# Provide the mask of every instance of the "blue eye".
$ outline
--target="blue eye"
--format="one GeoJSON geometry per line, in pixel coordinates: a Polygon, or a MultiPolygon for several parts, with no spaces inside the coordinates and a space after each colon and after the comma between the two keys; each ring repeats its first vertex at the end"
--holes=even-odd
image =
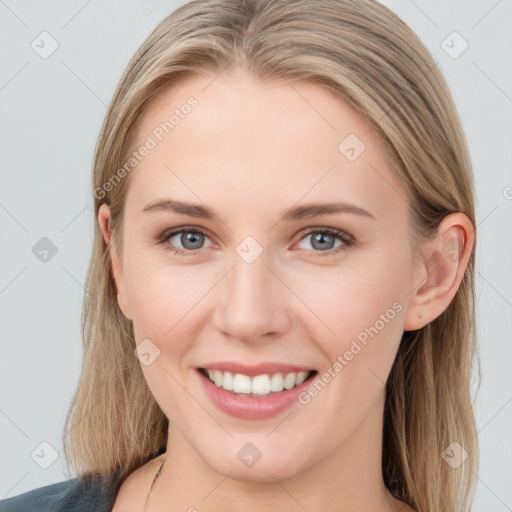
{"type": "Polygon", "coordinates": [[[347,249],[354,244],[354,240],[352,236],[342,231],[329,228],[317,228],[309,231],[301,240],[302,241],[310,237],[311,242],[310,242],[314,250],[308,250],[308,254],[315,256],[331,256],[347,249]],[[335,245],[336,239],[342,242],[336,246],[335,245]]]}
{"type": "MultiPolygon", "coordinates": [[[[202,254],[207,248],[203,247],[204,242],[209,239],[205,233],[199,229],[185,226],[164,232],[158,239],[159,243],[163,244],[165,249],[177,254],[186,256],[202,254]],[[170,242],[174,237],[178,237],[180,235],[176,242],[170,242]],[[181,244],[182,248],[177,246],[177,243],[181,244]]],[[[313,249],[306,249],[308,255],[317,256],[332,256],[350,248],[355,242],[354,238],[350,235],[342,231],[330,228],[315,228],[310,230],[301,238],[301,242],[311,236],[311,244],[313,249]],[[341,243],[334,245],[337,239],[341,243]]]]}
{"type": "Polygon", "coordinates": [[[202,253],[204,248],[201,246],[207,237],[203,232],[195,228],[181,227],[165,233],[159,238],[159,242],[165,244],[164,247],[176,254],[185,255],[197,254],[202,253]],[[180,234],[179,243],[184,247],[182,249],[169,241],[180,234]]]}

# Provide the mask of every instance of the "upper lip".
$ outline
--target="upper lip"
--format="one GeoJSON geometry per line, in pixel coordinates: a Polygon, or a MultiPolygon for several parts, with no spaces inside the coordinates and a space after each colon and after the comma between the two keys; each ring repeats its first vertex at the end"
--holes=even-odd
{"type": "Polygon", "coordinates": [[[215,362],[207,363],[199,368],[213,370],[228,371],[237,374],[241,374],[249,376],[254,376],[266,374],[299,372],[306,371],[315,371],[310,367],[303,367],[294,365],[277,363],[278,362],[264,362],[254,365],[249,365],[237,362],[225,361],[215,362]]]}

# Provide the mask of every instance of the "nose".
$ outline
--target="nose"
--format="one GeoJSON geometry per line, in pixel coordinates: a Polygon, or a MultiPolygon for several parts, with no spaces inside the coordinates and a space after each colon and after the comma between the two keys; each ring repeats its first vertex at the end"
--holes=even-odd
{"type": "Polygon", "coordinates": [[[216,328],[226,336],[231,338],[250,343],[273,340],[287,330],[290,326],[293,315],[290,308],[290,292],[277,276],[276,270],[269,268],[264,254],[250,264],[235,254],[232,268],[217,288],[217,305],[214,313],[213,322],[216,328]]]}

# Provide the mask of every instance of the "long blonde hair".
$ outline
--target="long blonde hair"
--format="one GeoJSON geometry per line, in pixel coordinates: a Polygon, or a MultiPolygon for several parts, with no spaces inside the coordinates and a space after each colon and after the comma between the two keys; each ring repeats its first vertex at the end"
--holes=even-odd
{"type": "MultiPolygon", "coordinates": [[[[465,137],[448,87],[432,56],[411,29],[386,7],[372,0],[192,0],[176,9],[157,26],[131,60],[120,81],[105,118],[95,151],[92,180],[96,216],[102,203],[110,204],[116,246],[122,247],[120,236],[124,204],[130,175],[112,184],[112,179],[132,152],[138,123],[153,98],[182,78],[207,72],[218,74],[230,65],[239,66],[259,78],[314,82],[338,94],[370,123],[381,138],[408,190],[411,207],[411,234],[415,245],[434,235],[441,220],[449,213],[461,212],[468,216],[476,230],[472,169],[465,137]]],[[[405,332],[386,386],[382,463],[383,480],[393,494],[420,512],[450,512],[470,509],[478,464],[478,448],[470,388],[473,363],[476,353],[474,271],[474,250],[458,291],[445,312],[420,330],[405,332]],[[453,469],[442,456],[452,443],[458,443],[468,456],[462,465],[453,469]]],[[[108,250],[96,221],[94,243],[87,279],[82,319],[83,363],[80,381],[63,428],[66,460],[80,476],[119,474],[122,479],[166,448],[168,421],[148,388],[135,352],[134,329],[118,306],[108,250]]]]}

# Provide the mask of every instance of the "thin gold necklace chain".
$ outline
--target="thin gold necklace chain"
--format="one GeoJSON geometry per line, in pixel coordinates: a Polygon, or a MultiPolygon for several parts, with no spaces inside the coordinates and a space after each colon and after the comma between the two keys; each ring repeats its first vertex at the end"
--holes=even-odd
{"type": "MultiPolygon", "coordinates": [[[[149,499],[154,486],[159,477],[161,473],[166,460],[166,455],[168,454],[164,453],[164,458],[161,464],[160,465],[158,470],[154,477],[147,495],[145,501],[143,512],[147,512],[149,503],[149,499]]],[[[389,499],[387,494],[386,492],[386,497],[388,505],[390,510],[392,510],[392,507],[389,501],[389,499]]]]}
{"type": "Polygon", "coordinates": [[[161,464],[160,465],[158,470],[154,477],[152,482],[148,493],[146,497],[144,507],[142,512],[146,512],[148,508],[150,495],[156,482],[162,471],[164,464],[166,460],[166,454],[165,452],[164,457],[164,458],[161,464]]]}

